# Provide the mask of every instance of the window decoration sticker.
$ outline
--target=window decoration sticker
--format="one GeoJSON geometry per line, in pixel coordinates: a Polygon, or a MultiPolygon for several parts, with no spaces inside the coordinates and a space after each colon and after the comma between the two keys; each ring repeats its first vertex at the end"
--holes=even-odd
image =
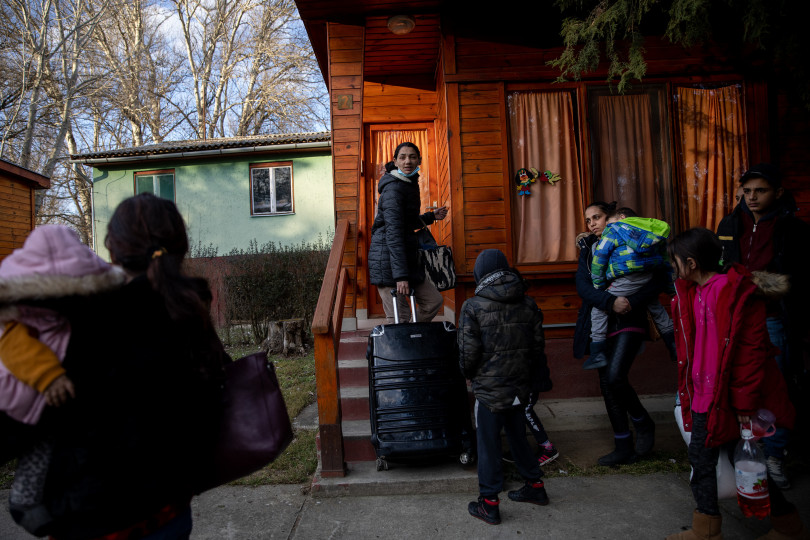
{"type": "Polygon", "coordinates": [[[515,182],[517,185],[518,195],[530,195],[529,186],[536,181],[537,177],[536,170],[533,172],[525,168],[520,168],[515,175],[515,182]]]}
{"type": "Polygon", "coordinates": [[[532,183],[539,181],[553,185],[562,179],[559,174],[546,169],[542,174],[535,168],[519,168],[514,179],[517,186],[518,195],[531,195],[530,188],[532,183]]]}

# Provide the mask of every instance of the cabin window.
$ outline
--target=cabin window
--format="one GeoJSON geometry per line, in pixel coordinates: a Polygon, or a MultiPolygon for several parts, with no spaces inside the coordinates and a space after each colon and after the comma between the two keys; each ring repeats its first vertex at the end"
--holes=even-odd
{"type": "Polygon", "coordinates": [[[664,85],[647,85],[623,95],[615,95],[606,87],[588,87],[588,103],[594,200],[618,201],[621,206],[629,206],[641,215],[666,220],[675,230],[699,226],[715,230],[721,219],[731,211],[735,203],[733,196],[737,181],[747,167],[747,140],[742,85],[724,83],[712,87],[690,85],[674,86],[670,97],[664,85]],[[670,132],[675,140],[670,142],[670,132]]]}
{"type": "Polygon", "coordinates": [[[676,166],[682,181],[680,197],[685,227],[701,226],[715,231],[721,219],[731,211],[735,205],[734,194],[739,179],[747,168],[747,133],[744,109],[742,88],[739,83],[712,88],[679,86],[674,89],[672,98],[676,116],[675,120],[676,146],[677,151],[676,166]]]}
{"type": "Polygon", "coordinates": [[[134,174],[135,186],[135,194],[147,193],[151,193],[159,197],[174,201],[175,200],[174,179],[174,170],[162,170],[160,171],[148,171],[138,172],[134,174]]]}
{"type": "Polygon", "coordinates": [[[519,91],[508,94],[511,170],[514,180],[512,193],[516,236],[516,262],[520,264],[575,261],[578,255],[573,239],[581,231],[583,208],[579,163],[579,152],[575,116],[575,97],[572,91],[519,91]],[[527,171],[526,178],[521,179],[518,173],[522,170],[527,171]]]}
{"type": "Polygon", "coordinates": [[[674,224],[674,211],[672,173],[667,108],[666,89],[662,86],[647,86],[642,89],[618,95],[608,87],[588,87],[591,159],[594,199],[607,202],[616,201],[622,206],[633,208],[640,216],[657,218],[674,224]]]}
{"type": "Polygon", "coordinates": [[[287,214],[293,213],[293,187],[292,162],[269,163],[255,164],[250,166],[251,206],[251,215],[264,215],[287,214]]]}

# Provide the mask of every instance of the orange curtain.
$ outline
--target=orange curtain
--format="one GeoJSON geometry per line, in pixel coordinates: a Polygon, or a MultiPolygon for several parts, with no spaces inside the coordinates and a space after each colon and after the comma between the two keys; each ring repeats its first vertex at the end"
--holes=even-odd
{"type": "Polygon", "coordinates": [[[517,243],[517,263],[539,263],[577,260],[577,252],[574,240],[580,228],[583,210],[572,100],[570,92],[516,92],[509,95],[512,176],[521,168],[536,168],[541,174],[546,170],[559,174],[562,179],[552,185],[538,180],[530,186],[530,195],[517,195],[517,185],[513,184],[513,194],[515,198],[517,243]]]}
{"type": "Polygon", "coordinates": [[[432,204],[430,197],[429,168],[427,131],[424,129],[416,130],[373,131],[372,145],[373,149],[372,163],[375,186],[374,193],[374,202],[376,207],[378,193],[376,187],[379,180],[385,172],[384,165],[393,160],[393,155],[397,146],[403,142],[412,142],[418,147],[423,160],[420,166],[420,196],[423,213],[425,207],[432,204]]]}
{"type": "Polygon", "coordinates": [[[675,96],[678,119],[678,134],[681,152],[679,162],[685,190],[684,204],[689,227],[702,226],[714,231],[722,218],[733,209],[736,182],[747,168],[747,140],[741,88],[738,84],[715,89],[677,88],[675,96]]]}
{"type": "Polygon", "coordinates": [[[649,95],[597,96],[596,141],[599,158],[599,167],[595,172],[595,198],[606,202],[617,201],[619,205],[632,208],[641,216],[665,219],[660,199],[658,186],[662,173],[660,162],[660,150],[654,146],[659,138],[653,136],[652,111],[649,95]]]}

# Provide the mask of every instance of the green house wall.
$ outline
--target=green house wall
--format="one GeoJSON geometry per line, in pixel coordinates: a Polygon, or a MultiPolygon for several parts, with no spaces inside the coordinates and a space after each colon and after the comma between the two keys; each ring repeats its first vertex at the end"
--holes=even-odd
{"type": "Polygon", "coordinates": [[[232,249],[246,249],[252,239],[260,245],[272,241],[282,246],[317,241],[320,236],[325,240],[334,230],[335,219],[331,159],[329,151],[306,154],[278,154],[259,156],[197,159],[144,164],[102,165],[95,165],[93,182],[95,243],[96,252],[103,258],[110,259],[104,244],[107,224],[114,210],[121,201],[134,194],[134,173],[144,171],[174,169],[175,179],[175,201],[187,225],[192,246],[215,247],[218,255],[227,255],[232,249]],[[251,216],[249,168],[252,163],[293,162],[293,190],[294,214],[268,216],[251,216]]]}

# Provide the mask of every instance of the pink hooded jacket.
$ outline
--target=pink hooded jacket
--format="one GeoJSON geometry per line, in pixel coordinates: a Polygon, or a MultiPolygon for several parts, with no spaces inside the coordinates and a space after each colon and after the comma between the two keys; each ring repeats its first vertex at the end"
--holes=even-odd
{"type": "MultiPolygon", "coordinates": [[[[69,321],[51,310],[24,305],[26,301],[39,300],[77,295],[88,295],[119,287],[126,281],[123,271],[106,263],[81,242],[74,231],[62,225],[44,225],[34,229],[27,238],[22,248],[15,250],[0,263],[0,335],[4,323],[14,320],[38,331],[40,341],[51,349],[62,362],[64,358],[70,335],[69,321]]],[[[44,396],[19,380],[8,370],[4,362],[0,360],[0,409],[16,420],[29,424],[35,424],[39,419],[45,404],[44,396]]]]}

